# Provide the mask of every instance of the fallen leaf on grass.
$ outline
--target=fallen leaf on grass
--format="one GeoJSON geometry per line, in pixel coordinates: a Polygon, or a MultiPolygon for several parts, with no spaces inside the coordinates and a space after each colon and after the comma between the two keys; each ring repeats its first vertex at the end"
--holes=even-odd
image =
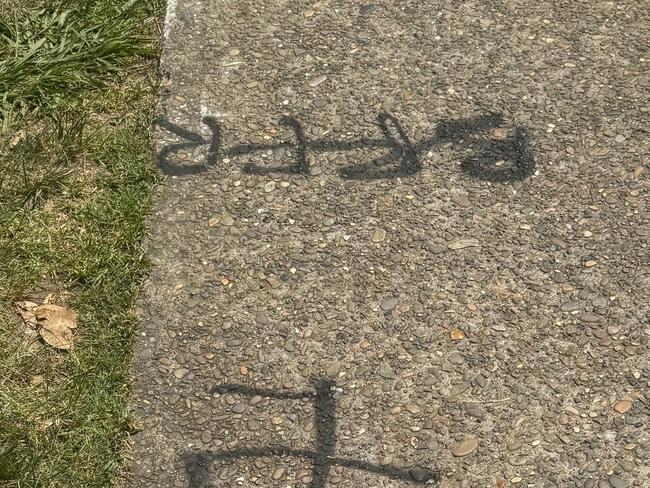
{"type": "Polygon", "coordinates": [[[35,313],[35,310],[38,306],[38,304],[30,301],[20,301],[15,303],[18,309],[17,311],[26,325],[33,329],[37,329],[38,325],[35,313]]]}
{"type": "Polygon", "coordinates": [[[45,342],[51,346],[58,349],[67,350],[72,349],[74,336],[73,329],[77,328],[76,321],[76,313],[70,308],[52,304],[45,304],[37,307],[34,311],[39,327],[38,331],[45,342]]]}
{"type": "Polygon", "coordinates": [[[26,136],[26,132],[23,130],[19,130],[13,134],[8,145],[12,148],[18,145],[26,136]]]}

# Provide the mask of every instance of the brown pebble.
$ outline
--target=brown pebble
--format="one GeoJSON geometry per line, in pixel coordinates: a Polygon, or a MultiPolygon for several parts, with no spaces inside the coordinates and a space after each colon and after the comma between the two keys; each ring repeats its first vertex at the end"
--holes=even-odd
{"type": "Polygon", "coordinates": [[[327,367],[326,372],[327,376],[334,378],[337,376],[340,371],[342,366],[341,362],[337,361],[334,361],[327,367]]]}
{"type": "Polygon", "coordinates": [[[452,454],[457,457],[465,456],[476,450],[479,444],[478,438],[471,437],[466,439],[461,442],[452,450],[452,454]]]}
{"type": "Polygon", "coordinates": [[[285,468],[283,467],[277,467],[272,473],[271,478],[274,480],[278,480],[282,478],[284,476],[285,472],[285,468]]]}
{"type": "Polygon", "coordinates": [[[374,231],[374,232],[371,238],[372,242],[377,243],[384,241],[384,240],[386,236],[386,231],[383,229],[379,228],[374,231]]]}
{"type": "Polygon", "coordinates": [[[450,333],[450,336],[452,340],[460,340],[465,339],[465,334],[459,329],[452,329],[450,333]]]}
{"type": "Polygon", "coordinates": [[[615,411],[621,414],[623,414],[630,410],[632,403],[631,401],[627,400],[619,400],[613,407],[615,411]]]}

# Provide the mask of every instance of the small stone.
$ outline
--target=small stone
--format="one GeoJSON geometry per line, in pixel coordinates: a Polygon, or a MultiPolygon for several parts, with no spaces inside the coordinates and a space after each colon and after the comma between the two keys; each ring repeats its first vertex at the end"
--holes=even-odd
{"type": "Polygon", "coordinates": [[[453,386],[450,391],[449,394],[450,397],[456,397],[464,393],[468,389],[470,385],[468,383],[462,382],[453,386]]]}
{"type": "Polygon", "coordinates": [[[501,324],[493,324],[491,327],[492,329],[496,331],[503,332],[507,330],[507,328],[505,325],[501,324]]]}
{"type": "Polygon", "coordinates": [[[374,231],[374,232],[371,238],[372,242],[377,243],[384,241],[384,240],[386,236],[386,232],[384,229],[378,228],[374,231]]]}
{"type": "Polygon", "coordinates": [[[578,302],[567,302],[563,304],[562,304],[560,308],[563,312],[573,312],[581,309],[582,305],[578,302]]]}
{"type": "Polygon", "coordinates": [[[264,187],[264,191],[265,193],[269,193],[273,191],[274,190],[276,186],[276,182],[274,181],[269,181],[264,187]]]}
{"type": "Polygon", "coordinates": [[[322,173],[322,169],[320,167],[316,166],[310,168],[310,175],[313,176],[317,176],[321,174],[322,173]]]}
{"type": "Polygon", "coordinates": [[[479,240],[472,238],[467,238],[465,239],[458,239],[448,244],[448,248],[454,250],[458,250],[470,247],[479,247],[479,240]]]}
{"type": "Polygon", "coordinates": [[[278,480],[282,478],[284,476],[285,472],[285,468],[283,467],[278,467],[272,472],[271,477],[274,480],[278,480]]]}
{"type": "Polygon", "coordinates": [[[234,224],[234,220],[231,216],[227,215],[224,215],[220,220],[221,224],[225,226],[231,226],[234,224]]]}
{"type": "Polygon", "coordinates": [[[460,365],[464,363],[464,361],[462,357],[458,351],[454,351],[449,354],[448,358],[451,363],[456,365],[460,365]]]}
{"type": "Polygon", "coordinates": [[[609,325],[607,328],[607,332],[611,335],[615,335],[619,333],[621,330],[623,328],[619,325],[609,325]]]}
{"type": "Polygon", "coordinates": [[[451,198],[452,202],[453,202],[460,207],[465,208],[472,206],[470,200],[466,197],[462,195],[457,194],[453,194],[451,198]]]}
{"type": "Polygon", "coordinates": [[[212,439],[212,435],[211,432],[207,431],[203,431],[201,435],[201,440],[204,444],[208,444],[210,443],[212,439]]]}
{"type": "Polygon", "coordinates": [[[621,143],[625,141],[626,139],[625,135],[619,134],[617,136],[616,134],[615,141],[617,143],[621,143]]]}
{"type": "Polygon", "coordinates": [[[505,130],[506,129],[498,128],[494,128],[492,132],[492,138],[498,140],[502,140],[506,138],[507,134],[505,130]]]}
{"type": "Polygon", "coordinates": [[[466,411],[468,415],[475,418],[479,418],[480,419],[485,417],[485,413],[479,405],[475,404],[468,404],[466,407],[466,411]]]}
{"type": "Polygon", "coordinates": [[[377,370],[377,374],[381,377],[385,379],[390,380],[397,378],[397,376],[395,372],[387,366],[383,365],[377,370]]]}
{"type": "Polygon", "coordinates": [[[327,376],[334,378],[337,376],[341,369],[342,365],[340,361],[334,361],[327,367],[326,372],[327,376]]]}
{"type": "Polygon", "coordinates": [[[213,227],[217,225],[220,221],[220,218],[218,217],[213,217],[208,220],[208,225],[209,227],[213,227]]]}
{"type": "Polygon", "coordinates": [[[590,312],[582,313],[579,317],[580,321],[588,323],[595,323],[600,321],[601,319],[599,316],[590,312]]]}
{"type": "Polygon", "coordinates": [[[454,340],[461,340],[466,338],[465,334],[459,329],[456,328],[451,330],[450,335],[451,339],[454,340]]]}
{"type": "Polygon", "coordinates": [[[467,455],[477,449],[479,442],[477,438],[471,437],[473,438],[468,438],[459,443],[452,451],[452,454],[456,457],[462,457],[467,455]]]}
{"type": "Polygon", "coordinates": [[[413,414],[416,414],[421,412],[421,408],[416,405],[407,405],[405,408],[407,411],[413,414]]]}
{"type": "Polygon", "coordinates": [[[391,456],[387,455],[388,456],[385,456],[381,459],[380,464],[384,466],[390,465],[392,463],[393,459],[391,456]]]}
{"type": "Polygon", "coordinates": [[[593,260],[587,260],[585,263],[585,267],[592,267],[596,265],[597,263],[597,261],[593,260]]]}
{"type": "Polygon", "coordinates": [[[621,414],[624,414],[630,410],[632,403],[631,401],[627,400],[619,400],[613,407],[615,411],[621,414]]]}
{"type": "Polygon", "coordinates": [[[609,476],[608,481],[612,488],[625,488],[627,487],[627,483],[621,478],[617,475],[613,474],[609,476]]]}
{"type": "Polygon", "coordinates": [[[509,451],[516,451],[520,449],[523,445],[522,441],[518,439],[516,439],[509,442],[508,442],[506,446],[509,451]]]}
{"type": "Polygon", "coordinates": [[[189,370],[184,368],[179,368],[175,370],[173,374],[178,379],[182,379],[188,372],[189,374],[189,370]]]}
{"type": "Polygon", "coordinates": [[[245,365],[241,365],[243,366],[240,366],[240,374],[243,375],[247,375],[249,371],[247,367],[245,365]]]}
{"type": "Polygon", "coordinates": [[[371,344],[367,339],[363,339],[359,344],[359,345],[361,349],[365,349],[371,346],[371,344]]]}
{"type": "Polygon", "coordinates": [[[246,409],[246,405],[242,402],[238,402],[233,406],[232,411],[234,413],[239,414],[243,413],[246,409]]]}
{"type": "Polygon", "coordinates": [[[325,75],[321,75],[314,78],[309,82],[309,86],[313,88],[318,86],[324,82],[325,80],[326,82],[327,76],[325,75]]]}
{"type": "Polygon", "coordinates": [[[267,316],[264,312],[260,311],[258,312],[257,312],[255,316],[255,320],[258,325],[267,325],[269,321],[267,316]]]}
{"type": "Polygon", "coordinates": [[[359,9],[360,16],[361,15],[367,15],[372,12],[377,8],[375,4],[365,4],[367,5],[362,5],[359,9]]]}
{"type": "Polygon", "coordinates": [[[382,302],[380,306],[382,310],[386,312],[391,311],[397,306],[398,302],[398,298],[393,297],[389,297],[383,301],[382,302]]]}
{"type": "Polygon", "coordinates": [[[280,280],[273,276],[271,276],[266,279],[266,280],[269,285],[274,289],[279,288],[282,284],[280,280]]]}
{"type": "Polygon", "coordinates": [[[252,432],[260,431],[261,429],[261,424],[257,421],[252,419],[247,422],[247,429],[252,432]]]}
{"type": "Polygon", "coordinates": [[[315,12],[314,10],[307,10],[303,12],[303,16],[307,18],[314,16],[315,12]]]}

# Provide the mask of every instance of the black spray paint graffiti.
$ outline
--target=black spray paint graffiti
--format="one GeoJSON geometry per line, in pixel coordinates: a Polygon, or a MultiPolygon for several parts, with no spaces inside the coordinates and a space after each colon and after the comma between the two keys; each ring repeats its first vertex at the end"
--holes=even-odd
{"type": "Polygon", "coordinates": [[[336,403],[332,390],[335,385],[331,380],[316,379],[314,383],[314,391],[293,392],[280,392],[252,388],[238,384],[229,384],[216,386],[210,391],[223,393],[232,392],[249,396],[260,396],[283,400],[299,400],[307,398],[312,400],[314,412],[315,450],[297,449],[276,445],[264,447],[246,448],[223,452],[201,451],[193,451],[183,454],[182,459],[190,488],[207,488],[213,486],[210,482],[212,465],[220,461],[277,456],[288,456],[310,460],[312,467],[311,481],[308,488],[325,488],[331,468],[337,466],[370,472],[382,476],[417,484],[436,483],[439,479],[439,474],[426,468],[416,467],[405,469],[381,465],[359,460],[336,457],[337,429],[335,413],[336,403]]]}
{"type": "Polygon", "coordinates": [[[158,154],[158,165],[166,175],[180,176],[202,173],[217,165],[220,158],[242,156],[261,151],[292,148],[296,159],[291,166],[269,168],[251,164],[244,165],[244,172],[256,174],[285,173],[309,175],[310,169],[307,156],[309,151],[316,152],[348,151],[359,149],[387,149],[389,154],[364,164],[344,167],[338,172],[342,178],[352,180],[370,180],[413,176],[422,170],[421,158],[423,153],[435,147],[451,143],[464,150],[470,149],[473,153],[462,161],[461,168],[467,175],[481,180],[497,182],[518,181],[525,179],[533,173],[535,166],[526,129],[516,127],[508,137],[497,138],[489,137],[488,131],[503,126],[503,117],[499,114],[491,114],[468,119],[444,121],[437,127],[435,135],[419,142],[412,142],[397,118],[387,113],[381,113],[377,121],[381,134],[379,138],[362,138],[357,140],[307,139],[299,121],[292,117],[282,117],[280,124],[293,130],[295,143],[289,141],[261,144],[240,144],[226,149],[221,146],[221,126],[215,117],[205,117],[201,120],[211,131],[210,140],[163,119],[157,121],[158,126],[188,141],[164,146],[158,154]],[[209,146],[205,164],[178,165],[171,161],[173,155],[179,151],[193,149],[202,146],[209,146]]]}

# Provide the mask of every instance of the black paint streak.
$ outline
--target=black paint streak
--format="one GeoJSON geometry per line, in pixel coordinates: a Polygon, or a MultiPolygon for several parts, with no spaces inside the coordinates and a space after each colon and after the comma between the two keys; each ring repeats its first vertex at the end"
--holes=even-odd
{"type": "Polygon", "coordinates": [[[307,156],[309,151],[318,152],[347,151],[362,149],[388,149],[387,155],[364,164],[342,168],[339,172],[342,178],[350,180],[372,180],[414,176],[422,170],[421,153],[447,143],[454,143],[458,148],[472,151],[472,155],[461,163],[461,170],[471,177],[482,180],[496,182],[520,181],[530,176],[535,168],[528,132],[523,128],[514,129],[513,134],[502,139],[490,138],[487,131],[501,127],[504,118],[498,113],[467,119],[444,121],[439,125],[434,136],[416,143],[412,142],[397,118],[387,113],[380,113],[377,122],[382,137],[353,140],[320,139],[308,140],[299,121],[292,117],[282,117],[280,124],[290,128],[294,133],[295,143],[287,141],[263,144],[240,144],[221,152],[221,127],[215,117],[203,117],[202,122],[210,128],[212,135],[210,140],[163,119],[156,120],[159,126],[189,142],[168,145],[161,149],[157,158],[160,169],[167,175],[180,176],[203,173],[218,163],[219,157],[236,157],[263,151],[284,148],[293,148],[295,155],[295,164],[283,167],[267,167],[251,164],[244,165],[244,172],[258,174],[283,173],[309,175],[310,169],[307,156]],[[170,156],[180,150],[189,150],[204,145],[210,145],[205,164],[176,165],[170,162],[170,156]],[[497,161],[505,162],[498,167],[497,161]]]}
{"type": "Polygon", "coordinates": [[[439,481],[439,473],[423,468],[402,469],[390,466],[384,466],[359,460],[336,457],[336,419],[335,415],[336,403],[331,390],[335,384],[332,380],[314,380],[314,391],[292,393],[251,388],[244,385],[234,384],[219,385],[210,391],[223,393],[232,392],[249,396],[257,395],[284,400],[312,399],[314,409],[314,421],[316,430],[315,450],[293,449],[279,445],[258,448],[246,448],[223,452],[193,451],[186,453],[181,457],[186,473],[190,488],[207,488],[211,486],[209,469],[212,464],[219,461],[277,456],[287,456],[307,459],[312,462],[312,479],[308,488],[325,488],[332,467],[337,466],[366,471],[383,476],[419,484],[439,481]]]}

